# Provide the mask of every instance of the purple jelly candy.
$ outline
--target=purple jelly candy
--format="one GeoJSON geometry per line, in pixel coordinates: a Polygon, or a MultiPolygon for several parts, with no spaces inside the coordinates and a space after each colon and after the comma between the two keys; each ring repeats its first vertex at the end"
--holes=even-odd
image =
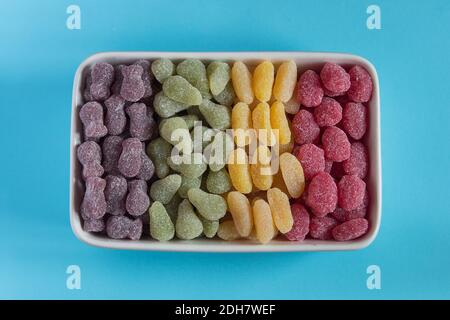
{"type": "Polygon", "coordinates": [[[77,157],[79,161],[83,167],[82,175],[85,180],[89,177],[100,177],[104,174],[104,169],[101,164],[101,148],[96,142],[92,141],[87,141],[78,146],[77,151],[77,157]]]}
{"type": "Polygon", "coordinates": [[[127,193],[127,183],[126,179],[120,176],[109,175],[105,178],[106,182],[106,186],[104,191],[107,207],[105,212],[115,215],[122,215],[126,213],[125,206],[125,197],[127,193]]]}
{"type": "Polygon", "coordinates": [[[141,237],[142,233],[142,221],[139,219],[133,220],[125,216],[110,216],[106,223],[106,230],[108,237],[115,239],[123,239],[128,238],[133,240],[137,240],[141,237]]]}
{"type": "Polygon", "coordinates": [[[92,96],[95,100],[103,100],[107,99],[110,95],[110,87],[113,82],[114,78],[114,69],[112,65],[108,63],[100,62],[102,63],[97,63],[92,67],[91,72],[92,83],[90,86],[90,92],[92,96]]]}
{"type": "Polygon", "coordinates": [[[86,189],[83,200],[81,206],[81,213],[84,219],[101,219],[105,215],[106,211],[106,202],[104,194],[104,190],[106,186],[106,181],[98,177],[90,177],[86,179],[86,189]]]}
{"type": "Polygon", "coordinates": [[[122,151],[119,158],[118,163],[118,168],[121,173],[126,177],[130,178],[134,177],[139,174],[142,164],[141,154],[143,149],[140,141],[136,138],[128,138],[123,141],[122,146],[122,151]]]}
{"type": "Polygon", "coordinates": [[[94,100],[94,99],[90,92],[90,87],[92,83],[92,78],[90,74],[89,73],[86,77],[86,81],[85,88],[83,93],[83,97],[85,101],[86,102],[94,100]]]}
{"type": "Polygon", "coordinates": [[[116,95],[120,95],[121,86],[122,86],[123,79],[122,68],[125,66],[122,64],[118,65],[117,64],[114,68],[114,82],[112,86],[111,87],[111,92],[116,95]]]}
{"type": "Polygon", "coordinates": [[[144,86],[145,91],[144,92],[143,98],[151,97],[152,93],[152,86],[151,88],[152,75],[150,72],[150,62],[146,60],[141,59],[136,62],[135,65],[139,65],[143,68],[142,79],[144,86]]]}
{"type": "Polygon", "coordinates": [[[130,119],[130,133],[132,137],[137,138],[141,141],[148,140],[152,135],[154,128],[154,122],[153,118],[148,116],[148,111],[146,105],[143,103],[134,103],[126,108],[126,112],[130,119]]]}
{"type": "Polygon", "coordinates": [[[124,109],[125,104],[125,100],[120,96],[116,95],[113,95],[105,101],[106,113],[105,120],[105,124],[107,128],[110,135],[120,135],[124,131],[126,124],[126,117],[124,109]]]}
{"type": "Polygon", "coordinates": [[[136,65],[124,66],[122,68],[123,79],[120,94],[125,100],[132,102],[136,102],[144,96],[145,92],[144,82],[142,79],[143,72],[143,68],[139,65],[134,64],[136,65]]]}
{"type": "Polygon", "coordinates": [[[150,200],[147,194],[147,183],[143,180],[133,180],[128,183],[128,187],[129,191],[128,195],[126,199],[126,209],[129,214],[133,216],[140,216],[146,212],[150,204],[150,200]]]}
{"type": "Polygon", "coordinates": [[[149,181],[153,176],[155,171],[155,169],[154,165],[152,161],[148,156],[145,151],[145,145],[146,144],[142,143],[142,147],[143,147],[141,154],[141,158],[142,162],[141,169],[138,175],[137,174],[137,178],[145,181],[149,181]]]}
{"type": "Polygon", "coordinates": [[[98,102],[92,101],[88,102],[81,107],[79,115],[84,127],[84,133],[86,140],[99,139],[107,134],[107,129],[103,122],[103,108],[98,102]]]}
{"type": "Polygon", "coordinates": [[[129,226],[128,238],[132,240],[138,240],[141,238],[143,231],[143,224],[142,219],[138,218],[133,221],[131,221],[130,228],[129,226]]]}
{"type": "Polygon", "coordinates": [[[83,225],[83,229],[88,232],[100,232],[104,231],[105,227],[105,224],[103,219],[85,219],[83,225]]]}
{"type": "Polygon", "coordinates": [[[122,152],[122,148],[123,138],[119,136],[107,136],[104,140],[102,145],[103,157],[103,167],[106,173],[115,174],[119,173],[118,166],[118,162],[120,155],[122,152]]]}

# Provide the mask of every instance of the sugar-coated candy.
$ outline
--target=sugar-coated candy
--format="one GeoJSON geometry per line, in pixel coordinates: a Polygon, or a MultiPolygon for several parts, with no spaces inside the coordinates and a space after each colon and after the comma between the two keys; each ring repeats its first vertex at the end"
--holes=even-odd
{"type": "Polygon", "coordinates": [[[209,220],[217,220],[221,218],[225,215],[227,208],[227,204],[225,200],[219,195],[213,194],[208,193],[198,188],[196,189],[190,189],[188,192],[188,199],[197,210],[200,215],[209,220]]]}
{"type": "Polygon", "coordinates": [[[142,143],[141,162],[141,168],[136,178],[141,180],[148,181],[152,178],[155,172],[155,167],[152,161],[148,156],[146,153],[145,148],[145,143],[142,143]]]}
{"type": "Polygon", "coordinates": [[[183,200],[178,193],[176,193],[169,202],[170,203],[165,204],[164,207],[172,222],[175,224],[176,222],[177,217],[178,213],[178,207],[182,200],[183,200]]]}
{"type": "Polygon", "coordinates": [[[205,65],[200,60],[196,59],[188,59],[183,61],[177,65],[176,70],[177,74],[181,76],[186,79],[189,83],[198,89],[204,98],[210,98],[211,96],[209,92],[209,84],[207,76],[206,69],[205,65]]]}
{"type": "Polygon", "coordinates": [[[115,174],[119,173],[118,166],[118,161],[120,156],[122,152],[122,148],[123,138],[119,136],[107,136],[104,140],[102,145],[103,159],[102,165],[106,173],[115,174]]]}
{"type": "Polygon", "coordinates": [[[92,141],[87,141],[78,146],[77,151],[77,158],[82,165],[83,166],[82,175],[85,180],[89,177],[100,177],[104,174],[104,169],[101,164],[101,160],[102,156],[100,146],[96,142],[92,141]]]}
{"type": "Polygon", "coordinates": [[[176,232],[176,236],[180,239],[186,240],[190,240],[198,237],[202,234],[203,230],[203,225],[201,221],[197,216],[192,206],[189,201],[186,199],[179,204],[177,217],[175,227],[176,232]]]}
{"type": "Polygon", "coordinates": [[[92,78],[90,74],[91,73],[87,74],[84,87],[83,94],[84,102],[88,102],[94,100],[94,98],[91,94],[90,91],[90,87],[92,83],[92,78]]]}
{"type": "Polygon", "coordinates": [[[372,79],[369,73],[361,66],[355,65],[349,70],[350,80],[351,84],[347,94],[350,99],[355,102],[368,102],[371,97],[373,88],[373,84],[372,79]]]}
{"type": "Polygon", "coordinates": [[[213,96],[215,101],[216,101],[220,104],[229,107],[231,107],[236,99],[236,95],[232,85],[231,80],[225,87],[223,91],[218,94],[213,96]]]}
{"type": "Polygon", "coordinates": [[[218,228],[217,235],[220,239],[228,241],[236,240],[240,238],[241,238],[241,236],[237,230],[233,221],[232,220],[228,220],[220,223],[218,228]]]}
{"type": "Polygon", "coordinates": [[[310,222],[310,217],[308,212],[306,208],[302,205],[298,203],[291,204],[291,210],[293,218],[294,223],[292,229],[288,232],[284,234],[286,238],[291,241],[300,241],[304,240],[306,236],[309,232],[310,222]]]}
{"type": "Polygon", "coordinates": [[[342,107],[337,101],[332,98],[324,97],[322,100],[321,104],[314,109],[314,115],[316,123],[321,127],[329,126],[333,126],[337,124],[341,121],[342,117],[342,107]]]}
{"type": "Polygon", "coordinates": [[[121,174],[128,178],[132,178],[139,174],[142,164],[142,160],[141,156],[142,150],[142,144],[140,140],[136,138],[127,138],[122,143],[122,151],[118,160],[118,168],[121,174]]]}
{"type": "Polygon", "coordinates": [[[161,83],[163,83],[168,77],[172,76],[175,72],[175,66],[172,61],[166,58],[162,58],[156,60],[152,62],[151,67],[152,72],[156,79],[161,83]]]}
{"type": "Polygon", "coordinates": [[[272,188],[267,191],[267,198],[272,214],[274,222],[277,228],[280,232],[284,234],[288,232],[292,229],[294,223],[291,210],[288,196],[279,189],[277,188],[272,188]]]}
{"type": "Polygon", "coordinates": [[[325,164],[324,171],[328,173],[331,173],[331,170],[333,165],[333,161],[328,159],[325,159],[325,164]]]}
{"type": "Polygon", "coordinates": [[[91,70],[91,76],[90,93],[94,100],[103,100],[107,99],[110,95],[110,87],[114,80],[114,68],[110,63],[101,62],[94,65],[91,70]]]}
{"type": "Polygon", "coordinates": [[[104,179],[97,177],[88,177],[85,182],[86,186],[84,197],[81,204],[81,214],[84,219],[101,219],[105,215],[106,211],[106,202],[104,192],[106,185],[106,183],[104,179]]]}
{"type": "Polygon", "coordinates": [[[271,165],[271,157],[272,157],[270,149],[265,145],[259,145],[256,149],[253,156],[250,166],[250,172],[252,179],[253,185],[260,190],[268,190],[272,185],[273,179],[271,165]]]}
{"type": "Polygon", "coordinates": [[[326,158],[333,161],[338,162],[342,162],[350,157],[350,143],[344,131],[335,126],[331,126],[326,128],[323,134],[321,139],[326,158]]]}
{"type": "Polygon", "coordinates": [[[325,88],[323,88],[324,90],[324,95],[328,97],[335,98],[341,97],[346,94],[344,93],[346,92],[333,92],[325,88]]]}
{"type": "Polygon", "coordinates": [[[133,216],[140,216],[146,212],[150,204],[150,200],[147,194],[147,183],[143,180],[133,180],[128,182],[128,194],[126,198],[126,209],[129,214],[133,216]]]}
{"type": "Polygon", "coordinates": [[[189,178],[194,178],[199,177],[207,170],[207,166],[205,162],[201,153],[193,153],[189,155],[186,155],[187,159],[182,158],[182,162],[178,164],[174,163],[174,161],[171,156],[167,160],[169,165],[171,169],[189,178]]]}
{"type": "Polygon", "coordinates": [[[138,218],[133,220],[125,216],[111,216],[107,219],[106,226],[106,230],[108,237],[115,239],[123,239],[128,238],[132,240],[137,240],[141,238],[142,232],[142,220],[138,218]]]}
{"type": "Polygon", "coordinates": [[[206,219],[201,216],[199,216],[200,221],[201,220],[203,227],[203,231],[204,235],[208,238],[212,238],[216,235],[219,228],[219,221],[217,220],[211,221],[206,219]]]}
{"type": "Polygon", "coordinates": [[[111,87],[111,90],[112,94],[116,95],[120,95],[121,85],[122,87],[123,78],[122,69],[124,66],[123,64],[119,64],[114,66],[114,81],[111,87]]]}
{"type": "Polygon", "coordinates": [[[363,218],[356,218],[358,219],[353,219],[343,223],[333,228],[332,233],[334,239],[338,241],[347,241],[352,240],[358,238],[366,233],[368,229],[368,221],[363,218]]]}
{"type": "Polygon", "coordinates": [[[264,61],[255,67],[253,74],[253,81],[252,85],[254,94],[257,99],[262,102],[266,102],[270,100],[272,95],[272,91],[274,80],[274,65],[269,61],[264,61]]]}
{"type": "Polygon", "coordinates": [[[256,237],[260,243],[264,244],[269,242],[276,234],[276,227],[273,220],[271,210],[269,204],[265,200],[261,199],[256,199],[252,205],[252,210],[256,235],[256,237]]]}
{"type": "Polygon", "coordinates": [[[236,190],[242,193],[247,194],[252,191],[252,180],[250,172],[249,160],[245,150],[240,148],[236,148],[231,154],[229,158],[228,167],[229,174],[233,185],[236,190]]]}
{"type": "Polygon", "coordinates": [[[363,104],[350,102],[345,105],[343,111],[342,125],[343,129],[347,132],[349,136],[356,140],[361,139],[364,135],[367,129],[368,124],[367,123],[367,108],[363,104]]]}
{"type": "Polygon", "coordinates": [[[174,237],[175,231],[174,223],[172,221],[166,210],[161,202],[155,201],[149,209],[150,223],[150,233],[151,237],[159,241],[166,241],[170,240],[174,237]]]}
{"type": "Polygon", "coordinates": [[[235,142],[237,146],[242,147],[249,144],[251,140],[250,130],[252,127],[252,114],[250,109],[248,105],[242,102],[239,102],[232,108],[231,121],[235,142]]]}
{"type": "Polygon", "coordinates": [[[287,144],[291,141],[291,132],[283,103],[278,100],[271,105],[270,110],[270,116],[271,128],[274,129],[275,136],[277,137],[277,141],[280,145],[287,144]]]}
{"type": "Polygon", "coordinates": [[[313,143],[318,138],[320,133],[320,129],[314,119],[313,115],[309,111],[302,109],[294,117],[292,123],[292,132],[294,136],[295,142],[298,144],[313,143]]]}
{"type": "Polygon", "coordinates": [[[248,105],[252,103],[254,99],[252,84],[252,76],[246,65],[241,61],[236,61],[233,65],[231,72],[231,76],[233,87],[235,91],[236,95],[240,101],[248,105]]]}
{"type": "Polygon", "coordinates": [[[103,219],[85,219],[83,222],[83,227],[84,231],[89,232],[100,232],[104,231],[105,227],[105,224],[103,219]]]}
{"type": "Polygon", "coordinates": [[[86,140],[97,139],[105,136],[108,132],[106,127],[103,122],[103,109],[102,105],[95,101],[91,101],[83,105],[80,110],[79,115],[84,127],[84,135],[86,140]]]}
{"type": "Polygon", "coordinates": [[[231,124],[231,113],[229,107],[218,104],[206,99],[204,99],[199,106],[199,110],[211,128],[218,129],[225,129],[230,128],[231,124]]]}
{"type": "Polygon", "coordinates": [[[368,153],[366,147],[361,142],[356,142],[351,145],[350,157],[342,162],[342,167],[346,174],[351,175],[356,175],[362,179],[366,177],[368,169],[369,163],[368,165],[369,158],[368,153]]]}
{"type": "Polygon", "coordinates": [[[160,203],[164,204],[169,203],[172,198],[177,192],[181,185],[182,179],[180,175],[176,174],[171,174],[162,179],[156,181],[152,183],[149,194],[154,201],[162,202],[160,203]]]}
{"type": "MultiPolygon", "coordinates": [[[[211,193],[216,194],[222,194],[228,192],[231,188],[232,186],[230,178],[228,173],[226,169],[222,168],[221,170],[217,171],[209,171],[206,181],[207,190],[211,193]]],[[[198,186],[199,188],[200,186],[200,182],[198,186]]]]}
{"type": "MultiPolygon", "coordinates": [[[[194,124],[194,128],[191,131],[191,139],[193,143],[193,147],[194,153],[201,153],[203,149],[207,146],[212,142],[214,137],[217,132],[215,129],[212,129],[205,126],[195,126],[194,124]]],[[[197,117],[198,116],[192,115],[186,115],[189,116],[193,116],[197,117]]]]}
{"type": "Polygon", "coordinates": [[[276,143],[276,137],[272,131],[271,122],[270,106],[265,102],[261,102],[253,109],[252,114],[252,120],[253,128],[256,129],[256,133],[258,136],[259,141],[263,144],[271,146],[276,143]]]}
{"type": "Polygon", "coordinates": [[[300,108],[300,102],[298,101],[296,96],[293,96],[290,100],[284,103],[286,113],[295,115],[299,110],[300,108]]]}
{"type": "Polygon", "coordinates": [[[168,142],[173,145],[178,145],[178,148],[183,151],[186,150],[192,150],[192,141],[191,141],[188,127],[184,119],[180,117],[173,117],[171,118],[165,119],[160,122],[159,129],[160,136],[168,142]]]}
{"type": "Polygon", "coordinates": [[[182,115],[181,117],[185,122],[187,126],[188,130],[190,130],[194,127],[196,122],[200,121],[199,117],[196,115],[186,114],[188,115],[182,115]]]}
{"type": "Polygon", "coordinates": [[[275,81],[273,89],[273,94],[276,99],[282,102],[287,102],[292,97],[297,81],[297,66],[294,61],[290,60],[282,63],[277,70],[275,81]]]}
{"type": "Polygon", "coordinates": [[[217,95],[223,91],[231,78],[229,65],[227,63],[219,61],[213,61],[208,65],[207,70],[207,74],[209,82],[209,86],[212,94],[217,95]]]}
{"type": "Polygon", "coordinates": [[[178,195],[182,198],[188,198],[187,193],[190,189],[195,188],[200,188],[202,182],[201,177],[196,177],[190,178],[192,177],[181,176],[182,180],[181,184],[178,190],[178,195]]]}
{"type": "Polygon", "coordinates": [[[296,198],[300,197],[303,192],[305,188],[305,178],[302,166],[300,162],[297,157],[290,153],[283,153],[280,157],[280,169],[286,186],[288,190],[289,194],[292,198],[296,198]]]}
{"type": "Polygon", "coordinates": [[[340,179],[346,174],[343,168],[342,163],[343,162],[332,162],[332,166],[330,172],[330,173],[332,176],[334,178],[338,180],[340,179]]]}
{"type": "Polygon", "coordinates": [[[163,84],[163,91],[165,95],[171,99],[176,101],[182,103],[190,105],[198,105],[203,101],[202,96],[199,90],[193,86],[184,78],[180,76],[176,75],[177,76],[171,76],[166,79],[163,84]]]}
{"type": "Polygon", "coordinates": [[[332,217],[327,216],[323,217],[316,217],[312,216],[311,219],[309,229],[309,234],[312,238],[316,239],[325,240],[330,240],[333,238],[332,233],[333,228],[338,225],[338,221],[332,217]]]}
{"type": "Polygon", "coordinates": [[[105,101],[106,112],[105,119],[105,124],[108,130],[108,134],[113,135],[118,135],[122,134],[125,128],[127,120],[124,109],[125,104],[125,100],[121,96],[117,95],[113,95],[105,101]]]}
{"type": "Polygon", "coordinates": [[[306,179],[309,180],[313,178],[316,174],[320,172],[325,171],[325,164],[324,151],[319,147],[310,143],[308,143],[303,145],[296,149],[294,153],[297,158],[300,162],[302,166],[304,173],[306,179]]]}
{"type": "Polygon", "coordinates": [[[253,229],[253,219],[252,208],[248,199],[245,195],[237,191],[232,191],[228,193],[227,198],[228,209],[232,215],[235,226],[238,233],[243,237],[247,237],[253,229]]]}
{"type": "Polygon", "coordinates": [[[337,64],[327,62],[322,68],[320,73],[320,77],[325,88],[332,92],[336,93],[340,93],[345,92],[350,88],[350,75],[346,72],[344,68],[343,68],[337,64]]]}
{"type": "Polygon", "coordinates": [[[203,153],[206,160],[209,166],[210,170],[214,171],[218,171],[225,167],[231,152],[233,151],[234,145],[232,136],[224,131],[220,131],[215,134],[212,142],[204,149],[203,153]]]}
{"type": "Polygon", "coordinates": [[[338,184],[338,200],[339,206],[345,210],[353,210],[358,208],[363,203],[366,186],[366,183],[356,175],[346,175],[341,178],[338,184]]]}
{"type": "Polygon", "coordinates": [[[123,66],[121,70],[122,71],[123,79],[120,94],[124,99],[131,102],[135,102],[139,100],[143,97],[145,93],[145,89],[144,84],[142,77],[143,73],[143,69],[141,65],[133,64],[135,65],[123,66]]]}
{"type": "Polygon", "coordinates": [[[320,172],[315,175],[309,184],[308,188],[308,192],[306,200],[306,204],[311,208],[313,213],[318,217],[322,217],[334,211],[336,207],[338,199],[338,190],[335,182],[333,178],[328,173],[324,172],[320,172]]]}
{"type": "MultiPolygon", "coordinates": [[[[272,187],[280,189],[283,193],[288,194],[289,194],[288,190],[284,181],[283,176],[281,170],[278,170],[278,171],[273,177],[272,187]]],[[[302,195],[306,192],[304,191],[302,195]]]]}
{"type": "Polygon", "coordinates": [[[152,135],[155,125],[155,123],[152,117],[148,115],[147,110],[147,106],[143,103],[134,103],[126,108],[126,112],[130,119],[130,124],[129,129],[132,137],[137,138],[141,141],[149,140],[152,135]]]}
{"type": "Polygon", "coordinates": [[[311,70],[307,70],[300,76],[297,87],[297,99],[303,106],[308,107],[314,107],[318,106],[321,102],[324,94],[321,83],[319,75],[315,71],[311,70]]]}
{"type": "Polygon", "coordinates": [[[356,209],[352,210],[344,210],[343,208],[337,207],[331,214],[337,221],[342,222],[343,222],[358,218],[363,218],[366,216],[367,212],[367,208],[362,205],[356,209]]]}
{"type": "Polygon", "coordinates": [[[152,76],[150,72],[150,62],[144,59],[141,59],[137,61],[136,60],[135,65],[139,65],[141,66],[143,70],[142,75],[142,79],[144,87],[144,94],[142,98],[146,98],[151,96],[153,92],[152,93],[152,88],[151,84],[152,76]]]}
{"type": "Polygon", "coordinates": [[[104,192],[106,201],[106,212],[112,215],[121,215],[125,214],[126,210],[125,205],[125,197],[127,193],[128,188],[126,179],[121,176],[109,175],[105,177],[106,185],[104,192]]]}
{"type": "Polygon", "coordinates": [[[163,118],[167,118],[172,116],[179,112],[180,112],[189,108],[189,105],[175,101],[169,98],[161,91],[161,92],[157,93],[154,98],[153,105],[155,111],[159,116],[163,118]]]}

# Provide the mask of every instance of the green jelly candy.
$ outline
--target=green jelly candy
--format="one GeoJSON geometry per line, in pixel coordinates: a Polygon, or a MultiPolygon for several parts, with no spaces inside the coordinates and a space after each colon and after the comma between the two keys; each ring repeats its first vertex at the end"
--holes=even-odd
{"type": "Polygon", "coordinates": [[[219,105],[221,104],[216,104],[210,100],[204,99],[200,105],[199,109],[206,121],[211,127],[211,128],[223,130],[224,129],[230,128],[231,122],[231,114],[230,110],[227,106],[219,105]]]}
{"type": "Polygon", "coordinates": [[[188,128],[188,130],[190,130],[194,127],[195,123],[195,122],[200,121],[199,117],[197,115],[191,114],[193,115],[189,114],[188,115],[184,115],[180,117],[185,121],[188,128]]]}
{"type": "Polygon", "coordinates": [[[190,115],[196,115],[200,120],[204,120],[203,116],[199,109],[199,106],[197,105],[195,106],[191,106],[187,109],[187,113],[190,115]]]}
{"type": "Polygon", "coordinates": [[[236,97],[231,81],[226,85],[226,86],[223,91],[218,94],[219,95],[214,95],[214,98],[219,104],[224,105],[229,107],[233,105],[233,104],[236,99],[236,97]]]}
{"type": "Polygon", "coordinates": [[[201,216],[199,216],[200,221],[201,220],[203,227],[203,231],[204,235],[208,238],[213,238],[216,234],[219,228],[219,221],[217,220],[211,221],[206,219],[201,216]]]}
{"type": "Polygon", "coordinates": [[[158,201],[164,204],[169,203],[172,198],[177,192],[181,185],[182,179],[180,175],[176,174],[171,174],[164,178],[153,182],[150,188],[150,196],[154,201],[158,201]]]}
{"type": "Polygon", "coordinates": [[[175,227],[176,229],[176,234],[179,239],[190,240],[196,238],[202,234],[203,230],[203,225],[201,221],[197,216],[192,206],[189,201],[186,199],[179,204],[178,210],[178,214],[175,227]]]}
{"type": "Polygon", "coordinates": [[[209,85],[205,66],[200,60],[196,59],[187,59],[180,63],[176,68],[177,74],[181,76],[187,80],[191,84],[199,90],[203,97],[210,98],[211,96],[209,92],[209,85]]]}
{"type": "Polygon", "coordinates": [[[165,95],[171,99],[176,101],[182,103],[190,105],[199,105],[202,101],[202,96],[199,90],[190,84],[184,77],[178,76],[171,76],[164,81],[163,86],[163,91],[165,95]]]}
{"type": "Polygon", "coordinates": [[[209,167],[212,171],[218,171],[225,167],[228,161],[230,155],[234,148],[234,143],[233,139],[230,135],[223,131],[219,131],[214,137],[214,139],[204,150],[204,155],[207,160],[209,167]]]}
{"type": "Polygon", "coordinates": [[[224,198],[218,195],[208,193],[199,189],[190,189],[188,192],[188,196],[189,200],[198,211],[201,216],[208,220],[217,220],[225,216],[227,208],[227,204],[224,198]]]}
{"type": "Polygon", "coordinates": [[[197,126],[192,129],[190,133],[192,142],[193,142],[194,152],[202,152],[202,151],[207,145],[211,143],[216,133],[216,130],[203,126],[197,126]]]}
{"type": "Polygon", "coordinates": [[[225,168],[222,169],[216,172],[212,171],[209,172],[207,177],[206,184],[207,190],[211,193],[218,194],[222,194],[228,192],[231,188],[232,184],[228,173],[227,172],[225,168]]]}
{"type": "MultiPolygon", "coordinates": [[[[168,164],[172,170],[180,173],[184,176],[190,178],[195,178],[199,177],[206,171],[207,167],[206,163],[204,161],[202,153],[193,153],[185,157],[187,157],[186,161],[182,161],[179,163],[175,162],[171,156],[167,160],[168,164]]],[[[179,156],[182,158],[179,160],[183,160],[184,156],[179,156]]]]}
{"type": "Polygon", "coordinates": [[[175,224],[177,218],[178,212],[178,207],[182,200],[183,200],[179,195],[177,192],[170,201],[170,202],[164,205],[165,208],[173,223],[175,224]]]}
{"type": "Polygon", "coordinates": [[[161,117],[163,118],[167,118],[172,116],[181,111],[185,110],[190,107],[189,106],[189,105],[181,103],[178,102],[171,99],[164,95],[165,94],[161,91],[162,92],[157,93],[154,98],[153,104],[155,112],[161,117]]]}
{"type": "Polygon", "coordinates": [[[159,126],[160,136],[173,145],[176,145],[178,149],[183,151],[188,152],[192,151],[192,142],[190,136],[189,129],[187,125],[185,120],[181,117],[174,117],[162,120],[159,126]]]}
{"type": "Polygon", "coordinates": [[[193,188],[200,188],[201,184],[201,177],[191,178],[187,178],[189,177],[182,176],[182,182],[180,187],[178,190],[178,195],[183,198],[187,198],[187,191],[193,188]]]}
{"type": "Polygon", "coordinates": [[[155,239],[161,241],[168,241],[174,237],[175,229],[174,225],[166,210],[161,202],[155,201],[149,209],[149,213],[150,221],[149,220],[150,228],[150,235],[155,239]]]}
{"type": "Polygon", "coordinates": [[[151,65],[151,68],[152,72],[157,80],[161,83],[162,83],[169,77],[173,75],[175,71],[175,67],[173,63],[169,59],[163,58],[162,59],[158,59],[154,61],[151,65]]]}
{"type": "Polygon", "coordinates": [[[221,93],[225,88],[227,84],[230,80],[230,68],[228,64],[224,62],[216,61],[210,63],[207,68],[207,77],[208,75],[210,89],[213,95],[217,95],[221,93]]]}
{"type": "Polygon", "coordinates": [[[157,138],[149,143],[147,147],[146,151],[148,155],[154,164],[157,177],[161,179],[167,176],[170,172],[170,168],[167,162],[167,158],[171,155],[172,145],[162,138],[157,138]]]}

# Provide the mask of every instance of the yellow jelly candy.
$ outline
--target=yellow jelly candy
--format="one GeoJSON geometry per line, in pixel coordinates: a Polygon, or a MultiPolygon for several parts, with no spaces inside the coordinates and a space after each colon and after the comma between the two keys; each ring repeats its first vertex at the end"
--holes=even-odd
{"type": "Polygon", "coordinates": [[[252,114],[252,120],[253,128],[256,129],[255,133],[262,144],[271,146],[275,144],[276,140],[276,136],[274,134],[272,130],[270,116],[270,109],[269,105],[265,102],[261,102],[253,109],[252,114]]]}
{"type": "Polygon", "coordinates": [[[232,215],[236,229],[241,236],[245,237],[249,236],[252,230],[253,226],[253,219],[251,206],[249,201],[247,197],[243,194],[237,191],[230,191],[227,196],[228,209],[232,215]]]}
{"type": "Polygon", "coordinates": [[[268,243],[272,239],[273,239],[277,232],[273,219],[270,206],[264,199],[258,199],[253,202],[253,212],[256,235],[256,239],[263,244],[268,243]]]}
{"type": "Polygon", "coordinates": [[[231,116],[232,120],[232,125],[233,133],[235,140],[237,146],[242,147],[249,144],[251,140],[251,133],[252,123],[251,111],[248,105],[242,102],[239,102],[233,107],[231,116]]]}
{"type": "Polygon", "coordinates": [[[294,61],[290,60],[282,63],[278,68],[273,89],[273,94],[276,99],[282,102],[287,102],[291,98],[295,88],[297,80],[297,66],[294,61]]]}
{"type": "Polygon", "coordinates": [[[254,157],[250,166],[250,171],[252,178],[253,184],[260,190],[268,190],[272,185],[273,179],[271,169],[271,152],[268,147],[264,145],[259,145],[255,152],[254,157]]]}
{"type": "Polygon", "coordinates": [[[280,157],[280,169],[286,186],[288,191],[292,198],[296,198],[300,197],[304,190],[305,186],[305,179],[303,169],[300,162],[297,157],[290,153],[283,153],[280,157]]]}
{"type": "Polygon", "coordinates": [[[281,170],[278,170],[278,171],[273,177],[272,187],[280,189],[283,193],[287,194],[290,198],[289,193],[282,176],[281,170]]]}
{"type": "Polygon", "coordinates": [[[289,143],[291,139],[291,130],[290,130],[283,103],[279,101],[275,101],[272,105],[270,109],[270,116],[271,128],[277,130],[274,130],[278,139],[279,144],[282,145],[289,143]]]}
{"type": "Polygon", "coordinates": [[[296,95],[294,95],[290,100],[284,103],[286,113],[296,115],[300,108],[300,103],[297,99],[296,95]]]}
{"type": "Polygon", "coordinates": [[[262,102],[268,102],[271,98],[274,79],[274,65],[269,61],[264,61],[255,68],[253,75],[253,89],[255,96],[258,100],[262,102]]]}
{"type": "Polygon", "coordinates": [[[233,86],[235,93],[239,100],[247,104],[251,104],[254,100],[254,96],[252,86],[252,76],[246,65],[241,61],[236,61],[233,65],[231,72],[231,77],[233,86]]]}
{"type": "Polygon", "coordinates": [[[240,238],[242,238],[241,237],[237,230],[233,221],[232,220],[228,220],[221,223],[220,222],[219,228],[217,232],[217,236],[222,239],[227,241],[236,240],[240,238]]]}
{"type": "Polygon", "coordinates": [[[244,149],[236,148],[230,155],[228,163],[228,169],[232,184],[236,190],[242,193],[247,194],[252,191],[252,181],[250,173],[250,169],[247,155],[244,149]]]}
{"type": "Polygon", "coordinates": [[[267,197],[272,214],[273,219],[275,224],[277,228],[280,232],[285,233],[289,232],[292,228],[293,224],[293,219],[292,215],[288,196],[279,189],[277,188],[272,188],[267,191],[267,197]]]}

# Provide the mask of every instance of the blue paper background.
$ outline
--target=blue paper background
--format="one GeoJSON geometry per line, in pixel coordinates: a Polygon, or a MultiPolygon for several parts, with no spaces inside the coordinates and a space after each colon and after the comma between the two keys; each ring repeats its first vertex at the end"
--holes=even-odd
{"type": "Polygon", "coordinates": [[[450,2],[445,0],[426,1],[275,1],[271,0],[187,1],[46,1],[2,1],[0,5],[0,138],[1,146],[0,169],[0,298],[129,298],[136,299],[219,298],[328,299],[450,298],[450,219],[449,200],[450,120],[449,91],[450,75],[449,58],[450,2]],[[383,176],[383,216],[381,229],[377,239],[369,248],[354,252],[255,254],[209,254],[132,252],[98,249],[79,242],[72,233],[69,223],[69,144],[72,79],[78,64],[91,53],[114,50],[165,50],[186,51],[293,50],[349,52],[365,56],[377,67],[380,78],[383,176]],[[382,14],[382,30],[366,29],[366,7],[371,4],[380,5],[382,14]],[[82,273],[82,290],[66,289],[66,267],[72,264],[80,265],[82,273]],[[380,265],[382,273],[382,290],[366,289],[366,267],[372,264],[380,265]],[[66,7],[75,3],[81,7],[81,30],[67,30],[66,25],[66,7]]]}

